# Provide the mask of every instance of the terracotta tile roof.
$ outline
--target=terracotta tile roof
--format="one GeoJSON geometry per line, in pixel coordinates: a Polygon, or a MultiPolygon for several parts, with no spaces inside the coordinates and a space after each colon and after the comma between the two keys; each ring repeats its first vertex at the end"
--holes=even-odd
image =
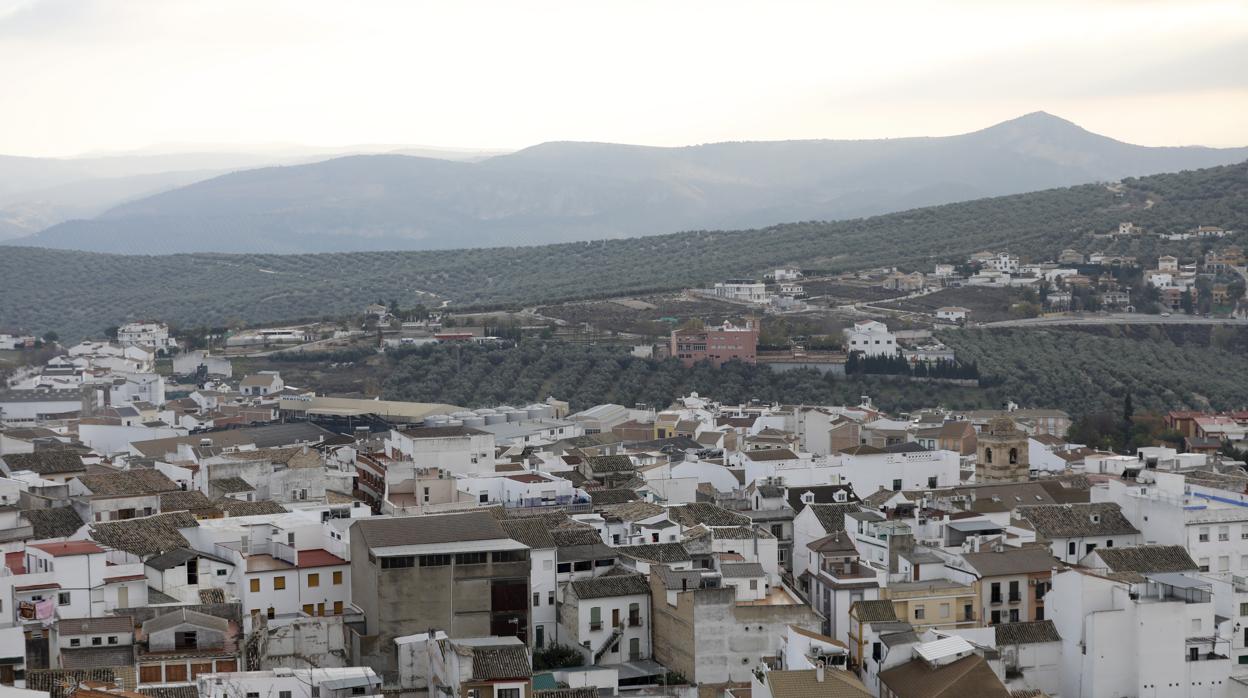
{"type": "Polygon", "coordinates": [[[94,474],[79,476],[78,480],[90,491],[92,496],[129,496],[148,495],[179,490],[179,486],[160,471],[147,469],[139,469],[119,472],[94,474]]]}
{"type": "Polygon", "coordinates": [[[197,490],[183,491],[179,490],[160,494],[160,507],[162,512],[181,511],[192,511],[212,508],[212,502],[201,492],[197,490]]]}
{"type": "Polygon", "coordinates": [[[1052,620],[1044,620],[1044,621],[1005,623],[992,626],[995,630],[996,646],[1016,645],[1053,642],[1060,642],[1061,638],[1052,620]]]}
{"type": "Polygon", "coordinates": [[[210,489],[217,494],[231,494],[251,492],[255,491],[255,487],[242,478],[237,476],[231,476],[209,480],[210,489]]]}
{"type": "Polygon", "coordinates": [[[106,547],[131,553],[140,557],[155,555],[177,548],[191,547],[189,543],[177,529],[199,526],[197,520],[188,512],[173,512],[164,514],[121,521],[91,524],[91,537],[97,542],[106,547]]]}
{"type": "Polygon", "coordinates": [[[0,458],[8,467],[9,471],[29,470],[40,475],[61,474],[84,471],[86,469],[81,457],[75,452],[59,449],[52,449],[20,454],[6,454],[0,458]]]}
{"type": "Polygon", "coordinates": [[[72,507],[62,507],[46,509],[33,509],[24,511],[23,515],[31,523],[33,530],[33,538],[37,540],[68,537],[78,531],[85,524],[72,507]]]}
{"type": "Polygon", "coordinates": [[[846,514],[862,511],[861,505],[855,503],[845,503],[841,504],[813,504],[807,505],[812,511],[820,524],[824,529],[825,533],[832,533],[844,530],[844,518],[846,514]]]}
{"type": "Polygon", "coordinates": [[[866,698],[872,695],[857,677],[847,671],[829,668],[824,670],[824,680],[818,680],[816,670],[774,670],[765,673],[765,680],[773,698],[866,698]]]}
{"type": "Polygon", "coordinates": [[[686,527],[692,527],[700,524],[708,526],[747,526],[751,524],[750,517],[733,512],[711,503],[705,502],[696,502],[668,508],[670,517],[676,522],[686,527]]]}
{"type": "Polygon", "coordinates": [[[600,505],[621,504],[637,500],[639,497],[636,491],[629,489],[598,489],[589,491],[590,498],[594,505],[600,505]]]}
{"type": "Polygon", "coordinates": [[[665,563],[689,561],[693,559],[683,545],[675,542],[641,545],[621,546],[614,549],[618,554],[650,562],[665,563]]]}
{"type": "Polygon", "coordinates": [[[984,658],[978,655],[972,655],[932,670],[925,662],[917,659],[879,673],[880,683],[889,689],[896,698],[963,698],[971,696],[978,698],[1010,698],[1010,693],[996,676],[984,658]]]}
{"type": "Polygon", "coordinates": [[[1047,539],[1077,537],[1139,534],[1139,532],[1122,513],[1120,505],[1114,503],[1089,503],[1083,504],[1037,505],[1020,506],[1015,509],[1016,516],[1029,522],[1039,535],[1047,539]]]}
{"type": "Polygon", "coordinates": [[[1110,572],[1134,572],[1147,573],[1195,571],[1199,567],[1183,545],[1144,545],[1118,548],[1099,548],[1093,552],[1105,565],[1110,572]]]}
{"type": "Polygon", "coordinates": [[[570,582],[578,599],[590,599],[636,595],[648,595],[650,591],[649,583],[644,575],[636,574],[615,574],[570,582]]]}
{"type": "Polygon", "coordinates": [[[85,681],[96,681],[112,685],[117,677],[113,669],[98,667],[85,669],[54,669],[28,670],[25,677],[26,689],[47,692],[51,698],[67,698],[70,693],[70,689],[85,681]]]}
{"type": "Polygon", "coordinates": [[[61,619],[57,624],[57,632],[62,635],[76,635],[133,632],[135,626],[134,619],[130,616],[103,616],[96,618],[71,618],[61,619]]]}
{"type": "Polygon", "coordinates": [[[587,456],[584,460],[592,472],[597,473],[626,472],[636,469],[630,457],[626,455],[612,455],[610,456],[587,456]]]}
{"type": "Polygon", "coordinates": [[[214,506],[230,517],[265,515],[285,513],[290,511],[280,504],[271,500],[247,501],[224,497],[215,501],[214,506]]]}
{"type": "Polygon", "coordinates": [[[897,621],[895,608],[892,602],[887,600],[864,600],[855,602],[851,607],[851,611],[859,622],[866,622],[897,621]]]}
{"type": "Polygon", "coordinates": [[[760,462],[764,462],[782,460],[789,460],[798,459],[797,455],[788,449],[780,448],[782,449],[764,449],[749,451],[743,454],[745,457],[753,461],[760,462]]]}
{"type": "Polygon", "coordinates": [[[531,664],[527,648],[522,644],[493,646],[472,646],[472,680],[477,681],[487,681],[491,680],[525,678],[531,677],[532,673],[531,664]]]}
{"type": "Polygon", "coordinates": [[[557,547],[555,540],[542,519],[535,517],[523,519],[508,519],[500,521],[500,525],[507,536],[533,549],[552,549],[557,547]]]}

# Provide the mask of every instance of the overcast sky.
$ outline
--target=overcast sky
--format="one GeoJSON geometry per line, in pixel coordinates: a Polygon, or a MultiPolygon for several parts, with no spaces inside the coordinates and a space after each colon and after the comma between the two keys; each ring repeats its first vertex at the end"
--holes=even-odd
{"type": "Polygon", "coordinates": [[[291,143],[328,146],[382,143],[513,149],[548,140],[588,140],[674,145],[723,140],[880,137],[961,133],[1040,109],[1101,133],[1140,144],[1248,145],[1248,3],[1244,0],[973,0],[756,2],[658,0],[544,2],[239,0],[0,0],[0,154],[56,155],[144,148],[160,144],[291,143]]]}

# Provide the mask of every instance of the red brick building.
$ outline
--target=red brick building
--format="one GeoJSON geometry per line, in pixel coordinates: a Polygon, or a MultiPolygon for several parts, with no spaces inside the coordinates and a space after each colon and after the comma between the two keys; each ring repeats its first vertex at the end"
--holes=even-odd
{"type": "Polygon", "coordinates": [[[737,327],[726,321],[722,326],[707,327],[699,329],[675,330],[671,333],[670,348],[671,356],[679,359],[687,368],[700,361],[707,360],[717,367],[728,361],[735,359],[752,364],[756,363],[756,356],[759,331],[755,322],[748,319],[743,327],[737,327]]]}

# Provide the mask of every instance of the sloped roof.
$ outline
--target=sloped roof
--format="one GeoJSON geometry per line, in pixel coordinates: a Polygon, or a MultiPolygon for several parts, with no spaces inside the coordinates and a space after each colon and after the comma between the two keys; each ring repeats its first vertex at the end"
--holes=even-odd
{"type": "Polygon", "coordinates": [[[859,498],[855,493],[850,485],[816,485],[812,486],[792,486],[787,489],[786,497],[790,507],[796,512],[800,512],[806,505],[802,497],[808,493],[813,495],[813,503],[836,503],[837,493],[844,493],[845,503],[859,502],[859,498]]]}
{"type": "Polygon", "coordinates": [[[559,548],[578,546],[602,545],[603,541],[598,532],[591,527],[578,525],[558,528],[550,530],[551,537],[559,548]]]}
{"type": "Polygon", "coordinates": [[[103,616],[96,618],[67,618],[57,621],[57,632],[62,635],[76,635],[110,633],[132,632],[134,628],[134,619],[130,616],[103,616]]]}
{"type": "Polygon", "coordinates": [[[1063,565],[1051,555],[1047,548],[1032,547],[1028,548],[1007,548],[1000,552],[990,551],[963,554],[963,559],[978,573],[983,577],[1044,572],[1063,565]]]}
{"type": "Polygon", "coordinates": [[[1139,532],[1122,513],[1120,505],[1114,503],[1089,503],[1083,504],[1028,505],[1016,507],[1015,515],[1029,522],[1039,535],[1047,539],[1076,537],[1138,534],[1139,532]]]}
{"type": "Polygon", "coordinates": [[[188,512],[182,511],[120,521],[91,524],[91,537],[100,544],[109,548],[126,551],[141,557],[155,555],[172,549],[190,547],[189,543],[177,529],[199,526],[194,517],[188,512]]]}
{"type": "Polygon", "coordinates": [[[621,504],[637,500],[639,497],[635,490],[619,488],[621,489],[605,489],[589,490],[588,493],[593,504],[600,505],[621,504]]]}
{"type": "Polygon", "coordinates": [[[789,449],[782,448],[780,449],[762,449],[745,452],[743,455],[750,460],[758,462],[762,462],[797,459],[799,457],[789,449]]]}
{"type": "Polygon", "coordinates": [[[1199,567],[1183,545],[1146,545],[1114,548],[1101,547],[1094,552],[1111,572],[1136,572],[1145,573],[1194,571],[1199,567]]]}
{"type": "Polygon", "coordinates": [[[201,492],[197,490],[180,491],[165,492],[160,495],[160,507],[162,512],[199,510],[212,508],[212,502],[201,492]]]}
{"type": "Polygon", "coordinates": [[[606,575],[589,579],[570,582],[578,598],[587,599],[636,595],[648,595],[650,591],[649,583],[644,575],[636,574],[619,574],[617,575],[606,575]]]}
{"type": "Polygon", "coordinates": [[[826,534],[844,530],[844,515],[863,510],[858,503],[844,503],[842,504],[813,504],[807,505],[812,511],[820,524],[824,529],[826,534]]]}
{"type": "Polygon", "coordinates": [[[154,633],[173,628],[184,623],[188,623],[201,627],[213,629],[224,634],[228,633],[229,624],[226,619],[183,608],[175,610],[152,618],[142,624],[144,634],[149,636],[154,633]]]}
{"type": "Polygon", "coordinates": [[[0,457],[6,464],[10,471],[28,470],[40,475],[57,474],[84,471],[85,467],[81,457],[75,452],[62,449],[37,450],[33,453],[7,454],[0,457]]]}
{"type": "Polygon", "coordinates": [[[613,549],[622,555],[650,562],[664,563],[689,561],[693,559],[681,543],[672,542],[641,545],[621,546],[613,549]]]}
{"type": "Polygon", "coordinates": [[[592,472],[597,473],[605,473],[629,471],[636,469],[631,459],[628,455],[609,455],[605,456],[585,456],[584,461],[592,472]]]}
{"type": "Polygon", "coordinates": [[[860,622],[897,621],[896,611],[892,602],[888,600],[863,600],[855,602],[850,608],[860,622]]]}
{"type": "Polygon", "coordinates": [[[71,506],[57,508],[24,510],[23,514],[33,527],[33,539],[38,540],[67,537],[78,531],[84,523],[78,514],[71,506]]]}
{"type": "Polygon", "coordinates": [[[218,498],[213,505],[228,516],[235,517],[277,514],[285,513],[290,511],[277,502],[269,500],[251,501],[240,500],[227,497],[218,498]]]}
{"type": "Polygon", "coordinates": [[[976,698],[1010,698],[1010,693],[1000,681],[982,656],[972,655],[932,670],[924,661],[917,659],[879,673],[880,683],[887,687],[898,698],[966,698],[972,696],[976,698]]]}
{"type": "Polygon", "coordinates": [[[1054,642],[1060,642],[1061,638],[1052,620],[1029,622],[1005,623],[992,626],[995,630],[996,646],[1015,645],[1054,642]]]}
{"type": "Polygon", "coordinates": [[[149,469],[140,469],[119,472],[91,474],[79,476],[78,480],[95,496],[131,496],[148,495],[179,490],[179,486],[160,471],[149,469]]]}
{"type": "Polygon", "coordinates": [[[533,549],[552,549],[557,547],[554,539],[541,518],[533,517],[522,519],[510,519],[500,520],[499,524],[507,536],[533,549]]]}
{"type": "Polygon", "coordinates": [[[210,489],[215,493],[220,494],[229,494],[249,492],[255,491],[255,487],[241,477],[237,476],[229,476],[209,480],[210,489]]]}
{"type": "Polygon", "coordinates": [[[872,695],[856,676],[847,671],[829,668],[824,670],[824,680],[818,680],[816,670],[774,670],[765,673],[765,680],[773,698],[866,698],[872,695]]]}
{"type": "Polygon", "coordinates": [[[506,539],[510,537],[490,513],[473,511],[466,513],[403,517],[385,519],[363,519],[352,525],[368,547],[373,548],[486,540],[506,539]]]}
{"type": "Polygon", "coordinates": [[[494,646],[471,646],[472,656],[473,680],[478,681],[531,677],[532,671],[528,651],[524,644],[511,644],[494,646]]]}
{"type": "Polygon", "coordinates": [[[752,522],[748,516],[730,511],[719,506],[708,502],[695,502],[668,508],[669,516],[675,521],[686,527],[692,527],[700,524],[708,526],[749,526],[752,522]]]}
{"type": "Polygon", "coordinates": [[[725,562],[720,564],[720,571],[723,578],[753,578],[766,576],[766,573],[761,564],[748,562],[738,563],[731,563],[725,562]]]}

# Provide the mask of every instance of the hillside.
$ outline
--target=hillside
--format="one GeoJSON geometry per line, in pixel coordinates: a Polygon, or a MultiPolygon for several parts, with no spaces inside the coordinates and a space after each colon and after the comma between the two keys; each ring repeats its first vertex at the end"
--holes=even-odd
{"type": "Polygon", "coordinates": [[[836,271],[884,265],[912,266],[957,259],[977,250],[1005,247],[1018,254],[1045,257],[1127,220],[1158,230],[1185,230],[1199,223],[1214,223],[1239,230],[1248,229],[1248,163],[1234,166],[1126,180],[1121,197],[1096,184],[919,209],[859,220],[825,223],[793,223],[759,230],[690,232],[640,238],[528,247],[412,252],[374,252],[309,255],[246,255],[190,254],[162,256],[128,256],[14,247],[0,252],[0,325],[16,325],[38,331],[57,330],[64,338],[78,338],[130,319],[155,317],[186,326],[273,322],[354,312],[379,298],[399,300],[403,304],[430,303],[429,292],[452,301],[452,307],[521,305],[691,287],[732,276],[757,274],[780,265],[836,271]]]}
{"type": "Polygon", "coordinates": [[[733,142],[674,148],[557,141],[472,163],[396,155],[353,156],[309,164],[236,172],[122,204],[94,218],[61,223],[11,244],[131,254],[198,252],[288,253],[510,246],[649,235],[683,230],[761,227],[787,221],[838,220],[961,201],[1141,175],[1235,163],[1248,159],[1248,149],[1156,148],[1132,145],[1094,134],[1052,115],[1037,112],[972,133],[948,137],[850,141],[733,142]]]}

